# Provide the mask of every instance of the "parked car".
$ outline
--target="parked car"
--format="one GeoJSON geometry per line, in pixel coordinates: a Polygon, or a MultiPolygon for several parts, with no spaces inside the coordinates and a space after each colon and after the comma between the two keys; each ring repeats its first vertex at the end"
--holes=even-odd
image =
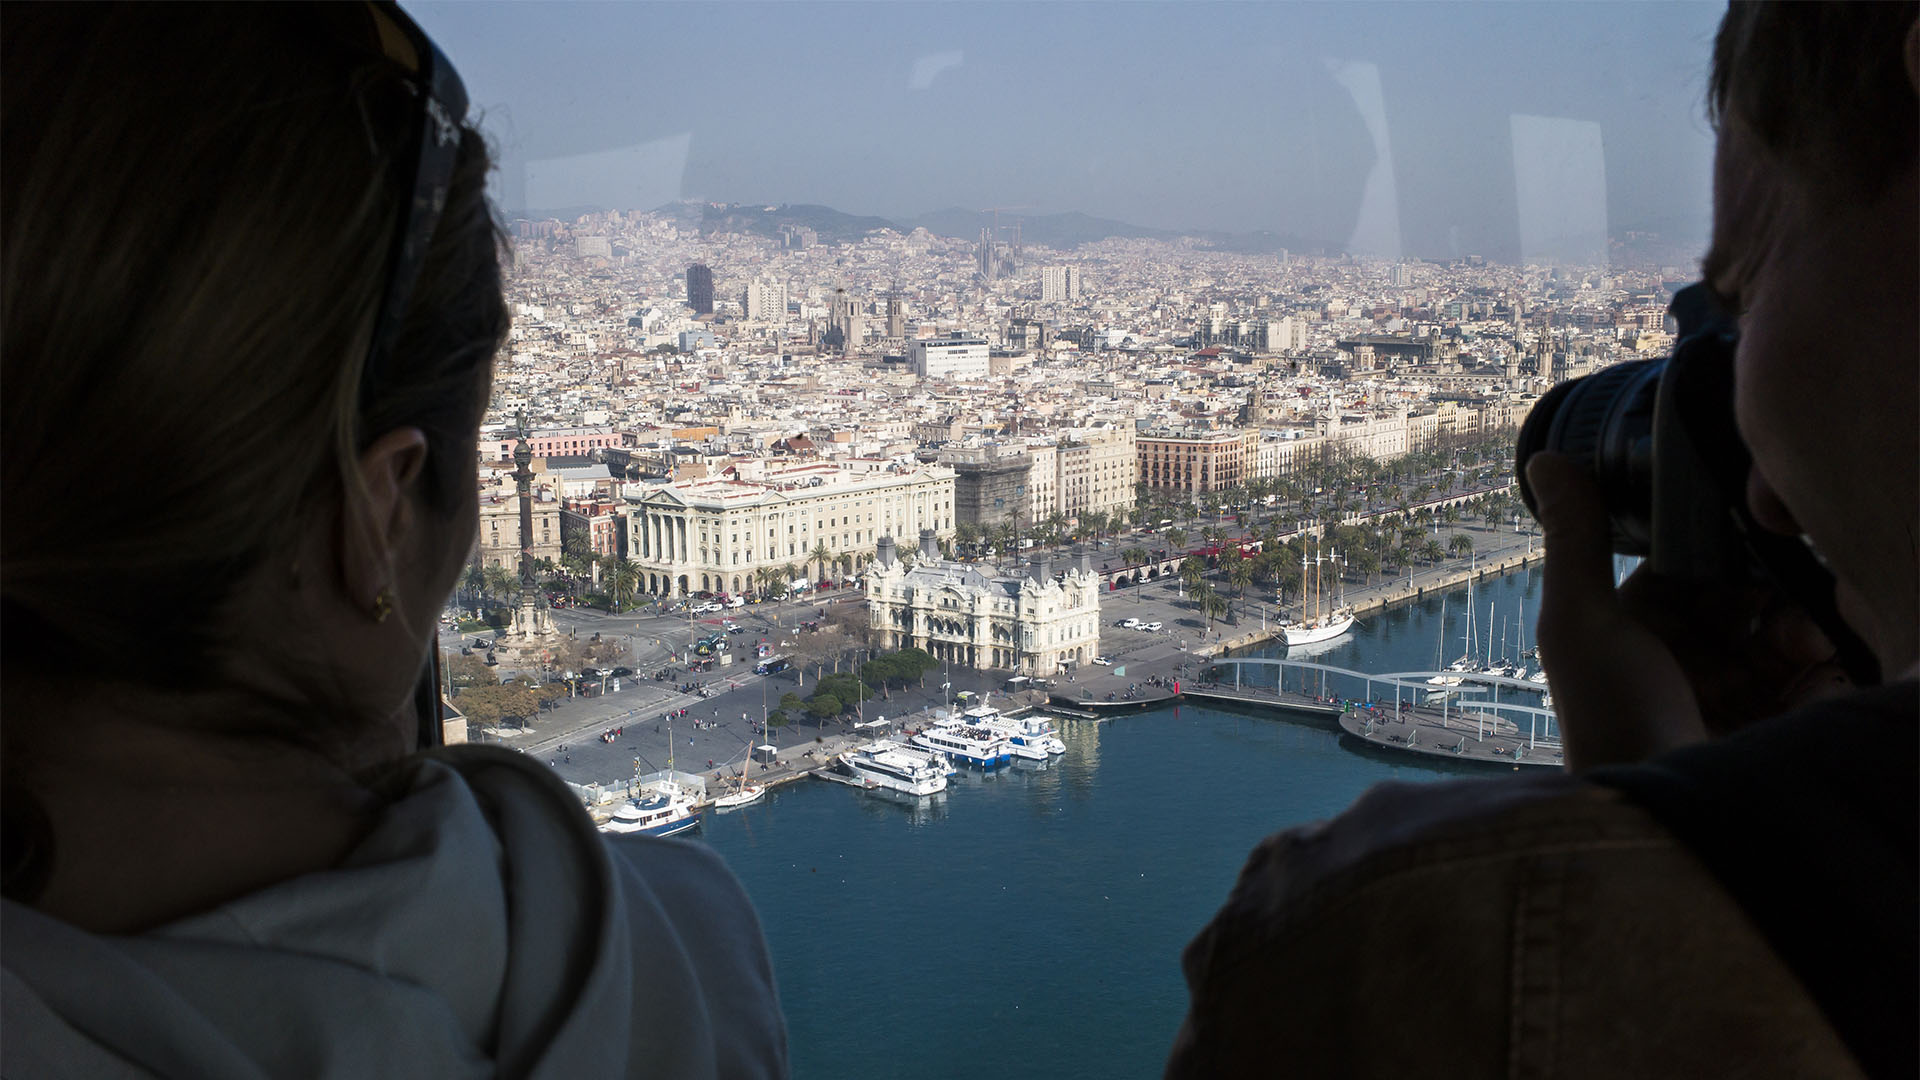
{"type": "Polygon", "coordinates": [[[719,612],[723,610],[722,606],[716,603],[708,602],[695,606],[692,610],[692,614],[707,614],[719,612]]]}
{"type": "Polygon", "coordinates": [[[633,676],[635,674],[632,668],[622,666],[612,668],[611,675],[616,678],[624,678],[633,676]]]}
{"type": "Polygon", "coordinates": [[[1133,629],[1140,629],[1143,625],[1139,619],[1134,617],[1129,617],[1122,620],[1117,624],[1120,628],[1133,629]]]}
{"type": "Polygon", "coordinates": [[[1163,625],[1159,620],[1140,624],[1141,625],[1137,628],[1147,632],[1158,632],[1163,629],[1163,625]]]}
{"type": "Polygon", "coordinates": [[[1112,662],[1109,658],[1104,656],[1097,656],[1092,659],[1093,664],[1101,666],[1111,666],[1112,662]]]}

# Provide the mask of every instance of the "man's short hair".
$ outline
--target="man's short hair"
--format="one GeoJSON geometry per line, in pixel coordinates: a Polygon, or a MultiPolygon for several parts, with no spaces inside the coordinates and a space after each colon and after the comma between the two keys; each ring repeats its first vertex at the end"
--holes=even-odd
{"type": "Polygon", "coordinates": [[[1913,162],[1920,147],[1920,106],[1905,66],[1904,41],[1920,10],[1920,3],[1870,0],[1863,2],[1778,2],[1774,0],[1732,0],[1715,42],[1708,101],[1709,113],[1717,127],[1734,121],[1752,133],[1762,148],[1803,181],[1821,190],[1870,197],[1913,162]]]}

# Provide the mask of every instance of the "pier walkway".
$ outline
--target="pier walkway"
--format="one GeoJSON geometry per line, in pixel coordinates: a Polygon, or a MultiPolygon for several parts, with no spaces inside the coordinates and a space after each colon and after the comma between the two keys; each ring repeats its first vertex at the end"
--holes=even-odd
{"type": "Polygon", "coordinates": [[[1342,731],[1375,747],[1493,765],[1561,765],[1564,759],[1553,711],[1531,702],[1542,686],[1505,676],[1475,674],[1451,686],[1434,684],[1433,678],[1461,680],[1459,672],[1417,671],[1377,674],[1310,662],[1261,657],[1214,657],[1203,672],[1207,679],[1183,690],[1183,696],[1323,717],[1331,715],[1342,731]],[[1248,677],[1272,671],[1273,686],[1259,685],[1248,677]],[[1289,672],[1299,674],[1301,691],[1286,690],[1289,672]],[[1503,689],[1511,696],[1509,701],[1498,700],[1503,689]],[[1521,701],[1510,700],[1513,694],[1529,695],[1521,701]],[[1231,671],[1231,684],[1219,677],[1231,671]],[[1345,695],[1322,689],[1330,685],[1345,695]]]}

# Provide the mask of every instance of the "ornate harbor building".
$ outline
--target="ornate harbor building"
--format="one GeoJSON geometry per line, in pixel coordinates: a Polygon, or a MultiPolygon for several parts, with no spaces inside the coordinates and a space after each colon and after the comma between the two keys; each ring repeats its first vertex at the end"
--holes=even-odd
{"type": "Polygon", "coordinates": [[[1056,580],[1049,557],[1031,556],[1025,576],[985,574],[977,565],[943,560],[932,530],[922,530],[917,556],[910,564],[899,556],[891,536],[882,536],[866,582],[871,635],[876,646],[883,649],[918,647],[954,665],[1046,677],[1087,664],[1098,653],[1100,585],[1089,554],[1078,548],[1063,576],[1056,580]]]}

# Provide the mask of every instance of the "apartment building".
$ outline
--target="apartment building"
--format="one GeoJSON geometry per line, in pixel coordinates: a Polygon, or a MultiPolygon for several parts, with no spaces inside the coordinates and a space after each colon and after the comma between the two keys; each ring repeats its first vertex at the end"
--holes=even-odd
{"type": "Polygon", "coordinates": [[[1138,435],[1136,441],[1137,481],[1151,489],[1190,496],[1226,490],[1243,484],[1252,476],[1260,434],[1253,430],[1228,429],[1199,431],[1160,431],[1138,435]]]}

